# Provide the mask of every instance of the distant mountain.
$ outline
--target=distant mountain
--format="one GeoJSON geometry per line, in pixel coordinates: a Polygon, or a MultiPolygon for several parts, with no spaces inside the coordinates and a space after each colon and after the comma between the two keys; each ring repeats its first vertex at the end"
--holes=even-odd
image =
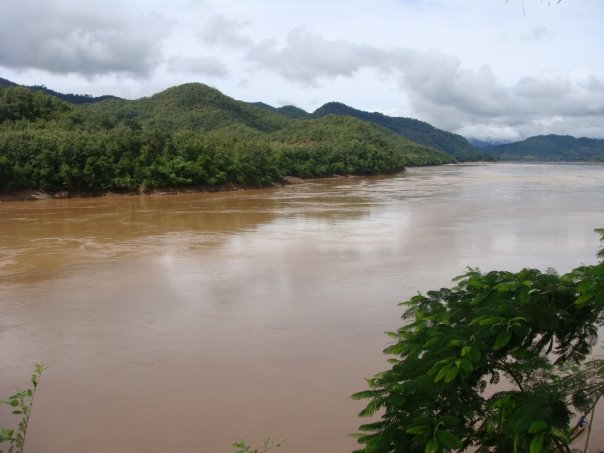
{"type": "Polygon", "coordinates": [[[441,130],[427,123],[412,118],[392,117],[376,112],[369,112],[358,110],[338,102],[330,102],[325,104],[312,113],[307,112],[294,106],[287,106],[276,108],[264,103],[259,102],[252,104],[266,110],[281,114],[290,118],[300,119],[319,118],[329,115],[339,115],[352,117],[384,127],[416,143],[435,148],[450,155],[459,161],[481,160],[489,157],[477,150],[462,136],[441,130]]]}
{"type": "Polygon", "coordinates": [[[0,87],[22,86],[31,90],[44,93],[44,94],[55,97],[72,104],[85,104],[98,102],[109,99],[120,99],[114,96],[106,95],[95,97],[90,95],[70,94],[65,94],[49,89],[43,85],[27,86],[18,84],[6,79],[0,78],[0,87]]]}
{"type": "Polygon", "coordinates": [[[479,160],[484,158],[484,154],[478,151],[462,136],[441,130],[427,123],[416,119],[400,117],[392,117],[376,112],[371,113],[355,109],[344,104],[336,102],[330,102],[315,110],[312,116],[317,117],[333,114],[352,116],[371,123],[377,124],[405,137],[411,141],[438,149],[452,156],[459,161],[479,160]]]}
{"type": "Polygon", "coordinates": [[[498,140],[497,141],[493,140],[482,140],[471,138],[468,139],[469,142],[474,148],[482,150],[493,146],[502,145],[509,143],[510,143],[510,141],[498,140]]]}
{"type": "Polygon", "coordinates": [[[17,84],[9,80],[2,78],[0,78],[0,88],[15,86],[17,86],[17,84]]]}
{"type": "Polygon", "coordinates": [[[566,135],[541,135],[528,138],[522,141],[500,145],[487,147],[484,151],[502,160],[541,161],[604,161],[604,139],[577,138],[566,135]]]}

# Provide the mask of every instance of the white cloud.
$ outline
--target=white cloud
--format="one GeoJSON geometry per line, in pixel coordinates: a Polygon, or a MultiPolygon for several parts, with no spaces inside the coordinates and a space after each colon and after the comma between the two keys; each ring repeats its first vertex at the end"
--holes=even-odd
{"type": "Polygon", "coordinates": [[[408,94],[414,112],[422,118],[440,127],[480,138],[499,138],[522,137],[534,132],[543,133],[552,130],[561,130],[564,124],[582,125],[581,130],[596,130],[598,124],[604,124],[604,82],[594,75],[572,78],[525,77],[510,86],[501,83],[488,65],[473,69],[464,68],[459,58],[436,51],[419,51],[408,48],[386,48],[356,44],[342,40],[330,40],[302,29],[294,29],[288,35],[284,45],[280,47],[274,42],[264,42],[251,51],[248,58],[267,70],[275,71],[287,79],[306,85],[315,86],[336,77],[352,77],[363,68],[371,68],[384,72],[392,72],[398,75],[402,89],[408,94]]]}
{"type": "Polygon", "coordinates": [[[204,42],[213,45],[222,45],[233,48],[247,48],[253,46],[253,41],[248,37],[243,34],[239,31],[249,25],[250,21],[243,21],[228,19],[220,14],[212,17],[208,20],[203,30],[196,35],[204,42]]]}
{"type": "Polygon", "coordinates": [[[0,17],[0,65],[8,68],[23,69],[39,69],[58,74],[76,73],[86,77],[110,73],[126,73],[137,77],[149,75],[160,61],[160,45],[162,37],[168,32],[167,23],[152,14],[134,14],[124,9],[120,2],[106,1],[103,5],[66,0],[49,3],[44,1],[22,0],[3,5],[0,17]]]}
{"type": "Polygon", "coordinates": [[[217,58],[213,57],[203,57],[173,56],[168,59],[167,64],[167,69],[173,73],[180,73],[184,72],[197,75],[205,75],[213,77],[222,77],[228,74],[227,66],[217,58]]]}
{"type": "Polygon", "coordinates": [[[548,7],[538,0],[527,0],[525,17],[518,1],[480,2],[473,0],[390,0],[331,2],[320,0],[247,0],[206,0],[138,1],[102,0],[84,3],[73,0],[24,0],[4,2],[0,22],[0,76],[25,84],[44,84],[59,91],[141,97],[182,82],[210,80],[213,85],[233,98],[277,104],[284,98],[309,111],[329,101],[341,101],[360,109],[403,114],[425,120],[445,129],[482,137],[521,137],[547,131],[604,137],[603,106],[604,61],[600,57],[604,31],[601,26],[604,4],[601,0],[570,1],[548,7]]]}

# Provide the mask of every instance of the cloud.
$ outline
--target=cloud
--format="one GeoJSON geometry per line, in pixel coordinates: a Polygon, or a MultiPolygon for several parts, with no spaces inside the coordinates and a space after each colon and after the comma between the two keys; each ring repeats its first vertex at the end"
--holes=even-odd
{"type": "Polygon", "coordinates": [[[167,59],[167,68],[170,72],[177,73],[185,72],[191,74],[212,76],[217,77],[221,77],[228,74],[228,70],[225,64],[215,57],[200,57],[174,56],[167,59]]]}
{"type": "Polygon", "coordinates": [[[381,72],[394,74],[408,97],[415,115],[442,128],[478,138],[521,138],[538,133],[586,133],[600,130],[597,136],[602,136],[600,125],[604,122],[604,81],[590,74],[564,78],[538,77],[526,77],[511,85],[505,85],[499,81],[488,64],[473,70],[464,68],[459,58],[436,51],[420,51],[407,48],[389,48],[355,44],[347,41],[326,39],[320,35],[298,28],[289,33],[283,46],[279,47],[275,41],[266,41],[256,46],[248,55],[249,60],[266,69],[275,71],[285,78],[309,86],[318,86],[320,82],[339,77],[351,77],[363,68],[370,68],[381,72]]]}
{"type": "Polygon", "coordinates": [[[233,48],[248,48],[253,46],[253,41],[249,38],[240,33],[240,30],[251,23],[248,21],[240,21],[226,18],[222,15],[216,15],[209,19],[204,30],[196,35],[204,42],[213,45],[222,45],[233,48]]]}
{"type": "Polygon", "coordinates": [[[280,73],[285,78],[312,86],[317,86],[318,80],[323,77],[351,76],[360,69],[364,67],[386,67],[387,53],[368,45],[357,45],[341,40],[328,40],[317,34],[311,33],[302,28],[296,28],[288,34],[285,47],[277,48],[277,43],[272,40],[264,40],[248,53],[248,59],[262,67],[269,67],[280,73]]]}
{"type": "Polygon", "coordinates": [[[153,70],[161,55],[161,41],[167,32],[167,23],[150,15],[131,13],[119,1],[106,1],[99,5],[93,2],[78,2],[74,0],[63,0],[52,2],[29,0],[21,0],[17,2],[5,2],[0,17],[0,65],[12,69],[38,69],[57,74],[78,74],[88,77],[105,74],[119,73],[137,76],[147,76],[153,70]]]}

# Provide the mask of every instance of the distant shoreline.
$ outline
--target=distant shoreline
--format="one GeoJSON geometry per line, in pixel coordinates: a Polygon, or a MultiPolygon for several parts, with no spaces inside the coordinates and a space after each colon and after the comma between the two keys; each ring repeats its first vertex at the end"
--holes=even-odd
{"type": "Polygon", "coordinates": [[[285,186],[309,183],[319,180],[370,177],[390,175],[407,171],[403,168],[394,172],[371,175],[357,175],[353,174],[345,175],[333,175],[321,177],[303,178],[288,176],[283,177],[281,181],[277,181],[269,185],[259,186],[226,185],[218,186],[189,186],[157,188],[134,191],[78,192],[71,193],[66,191],[53,192],[49,193],[33,189],[15,191],[4,194],[0,194],[0,202],[12,202],[73,199],[82,198],[115,197],[156,196],[163,196],[183,194],[227,192],[276,188],[285,186]]]}

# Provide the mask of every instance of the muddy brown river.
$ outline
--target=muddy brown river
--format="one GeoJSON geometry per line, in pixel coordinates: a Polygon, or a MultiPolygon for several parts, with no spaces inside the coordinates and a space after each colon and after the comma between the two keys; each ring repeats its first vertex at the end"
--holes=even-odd
{"type": "MultiPolygon", "coordinates": [[[[401,310],[397,303],[420,291],[446,285],[468,265],[485,270],[552,266],[564,273],[580,263],[593,264],[599,240],[592,230],[604,226],[604,165],[512,164],[477,164],[410,169],[402,174],[385,177],[329,179],[272,189],[203,194],[75,199],[0,203],[0,397],[5,397],[16,387],[26,387],[35,362],[47,364],[35,401],[26,446],[26,453],[153,452],[230,452],[232,443],[241,437],[256,445],[266,436],[285,441],[277,453],[350,452],[357,444],[349,435],[357,430],[362,403],[352,401],[348,395],[365,388],[364,379],[388,366],[381,351],[389,342],[383,332],[399,326],[401,310]]],[[[604,432],[595,428],[591,447],[604,449],[604,432]]],[[[3,409],[0,427],[12,420],[3,409]]],[[[600,412],[593,425],[604,426],[600,412]]]]}

